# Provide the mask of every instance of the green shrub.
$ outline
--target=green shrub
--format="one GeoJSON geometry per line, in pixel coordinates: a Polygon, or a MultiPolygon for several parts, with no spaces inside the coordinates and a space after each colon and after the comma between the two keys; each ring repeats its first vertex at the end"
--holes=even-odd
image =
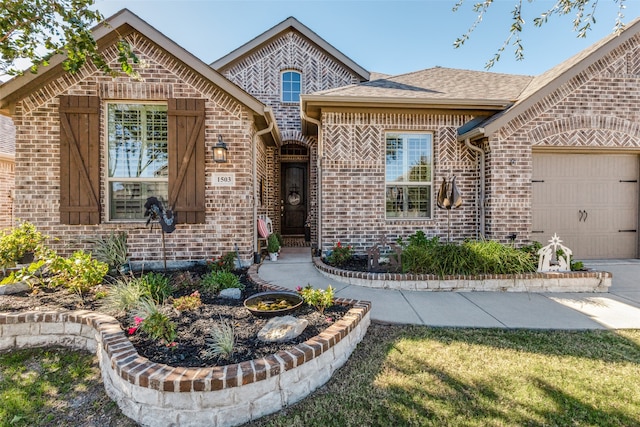
{"type": "Polygon", "coordinates": [[[16,227],[6,230],[0,238],[0,268],[6,268],[14,265],[26,254],[36,252],[38,248],[42,245],[47,237],[37,230],[33,224],[29,222],[24,221],[19,223],[16,227]]]}
{"type": "Polygon", "coordinates": [[[302,296],[304,302],[318,311],[323,314],[325,309],[329,307],[333,304],[334,289],[329,285],[326,290],[318,289],[314,289],[309,283],[306,287],[297,289],[298,293],[302,296]]]}
{"type": "Polygon", "coordinates": [[[223,289],[232,288],[244,289],[244,285],[240,281],[237,275],[228,271],[212,271],[201,277],[200,284],[200,288],[204,291],[216,293],[223,289]]]}
{"type": "Polygon", "coordinates": [[[276,234],[272,233],[267,239],[267,251],[270,253],[276,253],[280,250],[281,244],[280,246],[279,240],[276,234]]]}
{"type": "Polygon", "coordinates": [[[236,252],[228,252],[226,254],[208,262],[207,261],[207,265],[210,271],[233,271],[235,268],[236,252]]]}
{"type": "Polygon", "coordinates": [[[66,287],[75,292],[82,294],[87,292],[93,287],[101,283],[108,271],[108,265],[92,258],[91,255],[82,251],[75,251],[70,258],[65,258],[52,254],[48,262],[47,268],[49,275],[48,280],[51,286],[55,287],[62,286],[66,287]]]}
{"type": "Polygon", "coordinates": [[[141,285],[145,295],[149,296],[153,301],[159,304],[163,304],[166,299],[170,297],[173,291],[169,278],[161,273],[152,272],[141,276],[141,285]]]}
{"type": "Polygon", "coordinates": [[[341,266],[345,264],[353,258],[353,250],[351,245],[343,245],[338,241],[333,247],[330,254],[327,258],[327,261],[331,264],[335,266],[341,266]]]}
{"type": "Polygon", "coordinates": [[[161,312],[156,304],[153,300],[145,298],[141,300],[135,311],[135,317],[142,319],[139,329],[148,335],[153,341],[162,341],[166,344],[172,343],[177,336],[176,328],[175,324],[171,321],[167,315],[161,312]]]}
{"type": "Polygon", "coordinates": [[[449,243],[440,243],[434,239],[429,239],[428,243],[423,241],[419,244],[409,244],[402,253],[403,272],[409,272],[419,274],[433,274],[442,277],[448,275],[512,274],[517,274],[535,271],[537,265],[528,252],[492,241],[467,241],[461,244],[449,243]]]}
{"type": "Polygon", "coordinates": [[[467,247],[472,255],[472,258],[474,262],[472,274],[518,274],[536,271],[537,259],[535,263],[528,254],[509,245],[504,245],[494,241],[468,241],[462,245],[467,247]]]}

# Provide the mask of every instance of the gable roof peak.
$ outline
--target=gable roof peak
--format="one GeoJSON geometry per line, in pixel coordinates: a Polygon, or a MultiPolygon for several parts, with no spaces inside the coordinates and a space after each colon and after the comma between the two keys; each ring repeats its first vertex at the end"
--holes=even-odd
{"type": "Polygon", "coordinates": [[[231,52],[215,61],[210,64],[211,67],[217,70],[227,67],[241,60],[257,50],[282,34],[292,29],[299,33],[321,49],[327,54],[359,76],[364,81],[369,80],[370,76],[369,72],[352,60],[294,17],[290,16],[278,24],[231,52]]]}

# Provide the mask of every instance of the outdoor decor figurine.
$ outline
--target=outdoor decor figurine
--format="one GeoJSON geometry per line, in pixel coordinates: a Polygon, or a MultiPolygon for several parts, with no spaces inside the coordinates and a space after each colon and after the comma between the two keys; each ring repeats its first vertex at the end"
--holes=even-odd
{"type": "Polygon", "coordinates": [[[561,244],[562,240],[554,233],[553,237],[549,240],[549,244],[538,250],[537,253],[539,255],[538,272],[550,272],[571,271],[571,260],[572,250],[561,244]]]}
{"type": "Polygon", "coordinates": [[[146,225],[150,224],[150,229],[153,229],[153,221],[160,224],[162,232],[162,245],[164,268],[166,272],[166,260],[165,233],[172,233],[175,229],[175,217],[172,210],[165,210],[161,201],[156,197],[149,197],[144,206],[146,208],[144,215],[149,217],[147,220],[146,225]]]}
{"type": "Polygon", "coordinates": [[[150,224],[152,229],[154,224],[150,221],[157,221],[160,225],[163,231],[167,233],[172,233],[175,229],[175,217],[172,210],[165,210],[161,201],[154,197],[149,197],[144,206],[146,210],[144,215],[149,217],[147,220],[146,225],[150,224]]]}
{"type": "Polygon", "coordinates": [[[401,268],[401,258],[402,248],[394,242],[388,242],[386,236],[381,236],[376,244],[371,247],[367,248],[367,253],[368,259],[367,265],[368,271],[375,271],[379,269],[379,260],[381,252],[381,247],[389,247],[391,251],[395,252],[395,256],[389,256],[390,271],[399,271],[401,268]]]}
{"type": "Polygon", "coordinates": [[[449,184],[444,177],[437,196],[437,205],[439,208],[447,210],[447,242],[450,242],[450,211],[459,207],[462,203],[462,197],[455,183],[456,177],[454,176],[449,184]]]}

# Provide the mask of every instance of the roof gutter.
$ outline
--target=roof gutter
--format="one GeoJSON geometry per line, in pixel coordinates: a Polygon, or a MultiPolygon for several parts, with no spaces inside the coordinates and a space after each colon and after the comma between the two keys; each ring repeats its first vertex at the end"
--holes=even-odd
{"type": "Polygon", "coordinates": [[[321,254],[322,248],[322,204],[322,175],[323,153],[323,139],[322,128],[320,120],[308,117],[303,109],[301,109],[300,114],[302,120],[305,120],[316,125],[318,130],[318,134],[317,139],[318,143],[317,150],[317,193],[316,200],[317,212],[316,216],[317,228],[317,241],[318,249],[321,254]]]}
{"type": "Polygon", "coordinates": [[[486,136],[485,128],[483,127],[476,127],[465,133],[457,136],[458,141],[465,141],[465,145],[467,141],[468,140],[476,140],[482,138],[486,136]]]}
{"type": "Polygon", "coordinates": [[[321,95],[303,95],[303,102],[307,111],[310,107],[317,109],[328,106],[353,107],[398,107],[415,108],[415,107],[424,108],[459,109],[492,110],[501,111],[513,104],[513,100],[479,99],[437,98],[417,98],[395,97],[377,97],[321,95]]]}
{"type": "MultiPolygon", "coordinates": [[[[271,120],[268,127],[257,132],[253,135],[252,146],[252,171],[253,193],[253,251],[255,254],[258,250],[258,236],[257,223],[258,215],[257,211],[258,207],[258,197],[257,170],[257,144],[260,137],[273,131],[275,121],[271,120]]],[[[270,107],[265,107],[265,115],[270,117],[272,112],[270,107]]]]}

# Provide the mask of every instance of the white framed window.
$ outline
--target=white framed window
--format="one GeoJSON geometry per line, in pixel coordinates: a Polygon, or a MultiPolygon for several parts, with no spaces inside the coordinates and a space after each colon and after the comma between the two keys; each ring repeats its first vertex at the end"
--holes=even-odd
{"type": "Polygon", "coordinates": [[[155,196],[166,204],[168,197],[168,124],[166,104],[116,102],[107,104],[107,142],[107,188],[108,220],[144,220],[144,205],[148,197],[155,196]]]}
{"type": "Polygon", "coordinates": [[[432,215],[433,173],[433,134],[429,132],[421,133],[411,133],[389,132],[386,136],[386,166],[385,170],[386,180],[386,219],[403,218],[430,219],[432,215]]]}
{"type": "Polygon", "coordinates": [[[299,103],[300,99],[302,79],[301,73],[296,71],[284,71],[281,75],[281,98],[282,102],[291,103],[299,103]]]}

